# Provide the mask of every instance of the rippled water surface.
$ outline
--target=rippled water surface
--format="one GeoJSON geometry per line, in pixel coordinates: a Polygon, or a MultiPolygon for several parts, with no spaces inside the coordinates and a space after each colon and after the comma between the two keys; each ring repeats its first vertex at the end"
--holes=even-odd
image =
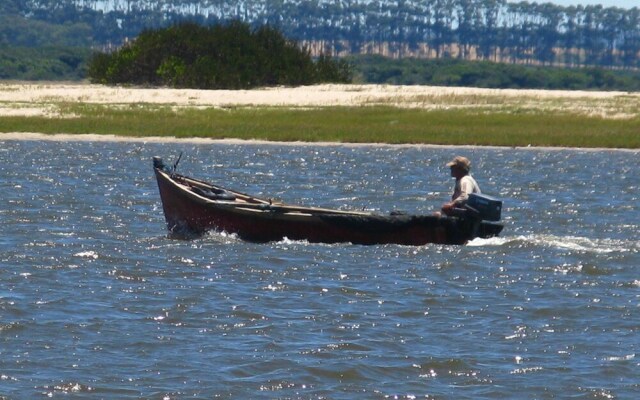
{"type": "Polygon", "coordinates": [[[640,158],[638,152],[398,147],[295,146],[243,144],[64,142],[0,141],[0,398],[298,398],[302,399],[413,398],[540,398],[631,399],[640,395],[640,158]],[[430,213],[448,198],[452,182],[443,163],[459,152],[474,160],[474,174],[485,192],[503,198],[505,230],[500,238],[474,241],[467,246],[327,245],[288,241],[255,245],[218,233],[187,242],[168,238],[150,161],[155,154],[172,162],[180,151],[185,151],[178,171],[244,191],[295,203],[335,208],[430,213]]]}

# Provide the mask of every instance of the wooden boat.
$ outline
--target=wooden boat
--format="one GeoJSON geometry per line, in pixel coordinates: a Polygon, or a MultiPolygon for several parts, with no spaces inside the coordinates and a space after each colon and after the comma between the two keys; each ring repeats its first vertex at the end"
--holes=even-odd
{"type": "Polygon", "coordinates": [[[170,232],[182,235],[200,235],[208,231],[222,231],[233,234],[246,241],[259,242],[279,241],[285,238],[318,243],[332,243],[347,242],[366,245],[381,244],[423,245],[428,243],[447,244],[463,244],[476,237],[486,238],[497,236],[503,228],[501,224],[483,220],[482,215],[465,211],[459,216],[415,215],[381,215],[373,213],[298,206],[277,203],[235,191],[175,173],[175,167],[166,166],[160,157],[154,157],[154,167],[167,226],[170,232]]]}

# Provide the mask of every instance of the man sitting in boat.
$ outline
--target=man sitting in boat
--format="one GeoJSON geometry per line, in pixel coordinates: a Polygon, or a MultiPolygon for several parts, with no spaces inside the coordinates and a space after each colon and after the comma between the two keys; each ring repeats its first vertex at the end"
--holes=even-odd
{"type": "Polygon", "coordinates": [[[467,158],[462,156],[457,156],[445,165],[450,168],[451,176],[455,178],[456,180],[451,201],[444,204],[441,209],[442,213],[446,215],[453,215],[456,209],[464,208],[464,206],[467,202],[471,193],[481,193],[480,187],[473,177],[470,174],[471,161],[467,158]]]}

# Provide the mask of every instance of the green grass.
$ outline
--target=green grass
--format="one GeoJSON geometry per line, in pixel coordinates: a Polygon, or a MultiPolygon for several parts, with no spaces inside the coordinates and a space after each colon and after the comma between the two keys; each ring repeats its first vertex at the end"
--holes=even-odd
{"type": "Polygon", "coordinates": [[[149,136],[165,136],[181,138],[226,138],[318,142],[418,144],[516,146],[540,146],[602,148],[640,148],[640,118],[612,119],[558,112],[546,112],[529,109],[508,108],[491,111],[471,108],[451,110],[432,110],[399,108],[388,106],[354,107],[330,107],[310,109],[267,107],[216,109],[178,108],[144,104],[118,106],[74,103],[58,105],[61,117],[0,117],[0,132],[26,132],[82,134],[89,133],[142,137],[149,136]]]}

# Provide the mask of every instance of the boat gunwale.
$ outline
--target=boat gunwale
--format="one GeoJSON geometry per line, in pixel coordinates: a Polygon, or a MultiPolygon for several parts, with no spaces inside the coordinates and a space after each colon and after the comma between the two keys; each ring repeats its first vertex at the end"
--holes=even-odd
{"type": "Polygon", "coordinates": [[[155,168],[156,172],[162,175],[164,179],[180,191],[189,197],[198,201],[198,203],[228,209],[234,209],[243,208],[268,212],[277,212],[281,214],[299,213],[305,213],[312,216],[316,215],[327,214],[346,215],[358,217],[375,217],[379,215],[370,212],[348,211],[316,207],[300,206],[277,202],[271,202],[267,200],[203,181],[179,174],[170,174],[158,168],[155,168]],[[211,199],[189,190],[187,186],[177,181],[174,177],[190,182],[194,182],[203,187],[220,189],[235,195],[245,201],[244,203],[235,200],[211,199]]]}

